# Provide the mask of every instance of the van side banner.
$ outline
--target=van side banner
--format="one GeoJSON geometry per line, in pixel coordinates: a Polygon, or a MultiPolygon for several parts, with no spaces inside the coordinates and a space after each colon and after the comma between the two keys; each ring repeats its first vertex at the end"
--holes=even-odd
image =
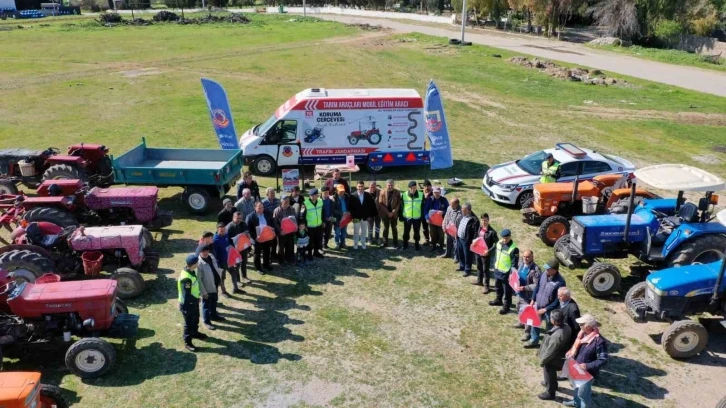
{"type": "Polygon", "coordinates": [[[430,170],[453,168],[453,158],[448,130],[445,118],[443,106],[438,88],[432,80],[431,80],[425,95],[424,112],[424,117],[426,132],[431,145],[430,152],[430,170]]]}
{"type": "Polygon", "coordinates": [[[201,80],[213,126],[222,149],[239,149],[239,146],[230,108],[226,93],[220,84],[212,80],[203,77],[201,80]]]}

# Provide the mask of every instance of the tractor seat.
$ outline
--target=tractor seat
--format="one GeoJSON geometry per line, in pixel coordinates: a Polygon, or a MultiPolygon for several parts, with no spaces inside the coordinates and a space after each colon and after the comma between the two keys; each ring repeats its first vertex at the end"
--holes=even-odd
{"type": "Polygon", "coordinates": [[[697,222],[699,218],[698,215],[698,208],[695,204],[691,203],[684,203],[680,208],[678,212],[677,216],[669,216],[664,219],[673,224],[676,227],[680,226],[683,223],[690,223],[697,222]]]}

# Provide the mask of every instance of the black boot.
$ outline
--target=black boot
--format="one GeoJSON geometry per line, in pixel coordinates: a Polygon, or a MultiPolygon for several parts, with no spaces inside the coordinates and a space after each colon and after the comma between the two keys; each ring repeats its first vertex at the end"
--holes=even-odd
{"type": "Polygon", "coordinates": [[[185,341],[185,348],[190,351],[192,352],[196,352],[197,350],[197,348],[193,345],[191,341],[187,341],[186,343],[185,341]]]}
{"type": "Polygon", "coordinates": [[[420,250],[420,244],[417,242],[415,242],[415,250],[418,251],[420,250]]]}

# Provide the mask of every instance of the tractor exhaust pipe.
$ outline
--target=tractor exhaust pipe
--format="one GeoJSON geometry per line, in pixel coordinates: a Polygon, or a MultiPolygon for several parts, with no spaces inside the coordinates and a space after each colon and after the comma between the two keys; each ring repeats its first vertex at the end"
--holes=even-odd
{"type": "Polygon", "coordinates": [[[631,185],[631,190],[629,200],[628,210],[628,214],[626,219],[626,223],[625,227],[623,240],[627,243],[628,241],[628,237],[630,229],[632,215],[634,212],[634,205],[636,190],[636,184],[634,181],[631,185]]]}
{"type": "Polygon", "coordinates": [[[579,175],[576,175],[574,181],[574,183],[572,195],[570,203],[573,206],[576,200],[576,196],[578,191],[579,178],[579,175]]]}

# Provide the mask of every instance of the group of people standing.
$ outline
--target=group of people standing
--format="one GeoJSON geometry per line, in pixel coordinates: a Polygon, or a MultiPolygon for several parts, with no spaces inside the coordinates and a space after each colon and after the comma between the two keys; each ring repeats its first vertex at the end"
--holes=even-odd
{"type": "MultiPolygon", "coordinates": [[[[393,180],[387,180],[385,188],[359,181],[353,190],[336,169],[320,190],[314,187],[305,198],[297,187],[288,195],[277,198],[274,189],[268,187],[264,199],[260,195],[260,188],[247,171],[237,191],[238,201],[225,199],[223,210],[219,213],[216,233],[204,232],[196,252],[186,257],[186,266],[178,278],[179,304],[185,321],[184,338],[186,349],[196,351],[191,339],[206,339],[206,335],[198,331],[199,305],[201,299],[203,321],[207,329],[214,330],[214,322],[225,320],[217,312],[217,290],[229,298],[225,285],[227,273],[231,277],[233,293],[244,294],[242,287],[251,280],[247,277],[247,262],[251,249],[243,250],[233,266],[228,263],[228,252],[238,234],[249,233],[254,249],[254,267],[261,274],[271,271],[273,258],[281,265],[296,263],[303,266],[314,258],[322,258],[333,240],[335,250],[347,249],[348,222],[353,224],[352,250],[365,249],[370,245],[407,249],[412,237],[415,250],[421,250],[421,229],[425,245],[442,258],[452,258],[465,278],[471,275],[474,266],[478,272],[472,285],[482,286],[484,295],[492,292],[491,281],[493,276],[496,296],[489,304],[500,308],[498,313],[507,315],[511,310],[516,293],[518,313],[528,306],[534,307],[545,326],[546,334],[541,342],[543,328],[526,326],[518,321],[514,326],[523,330],[522,340],[526,349],[540,348],[539,356],[543,370],[545,391],[537,397],[544,400],[554,400],[559,380],[567,379],[557,375],[566,358],[571,358],[595,378],[607,358],[607,342],[599,333],[599,322],[591,315],[582,316],[559,270],[559,263],[555,258],[539,267],[531,250],[520,251],[508,228],[497,232],[491,224],[487,212],[477,216],[468,202],[461,205],[457,197],[447,200],[441,189],[424,180],[421,191],[415,181],[409,182],[405,191],[398,191],[393,180]],[[259,242],[256,234],[259,226],[269,226],[275,229],[276,240],[259,242]],[[284,218],[295,218],[298,228],[296,232],[283,235],[282,224],[284,218]],[[471,247],[478,237],[486,249],[476,254],[471,247]],[[509,282],[511,273],[518,274],[519,284],[517,292],[509,282]],[[443,221],[435,222],[432,218],[436,212],[443,215],[443,221]],[[398,222],[403,223],[403,236],[399,242],[398,222]]],[[[592,405],[590,381],[576,389],[574,401],[566,401],[564,405],[584,408],[592,405]]]]}

